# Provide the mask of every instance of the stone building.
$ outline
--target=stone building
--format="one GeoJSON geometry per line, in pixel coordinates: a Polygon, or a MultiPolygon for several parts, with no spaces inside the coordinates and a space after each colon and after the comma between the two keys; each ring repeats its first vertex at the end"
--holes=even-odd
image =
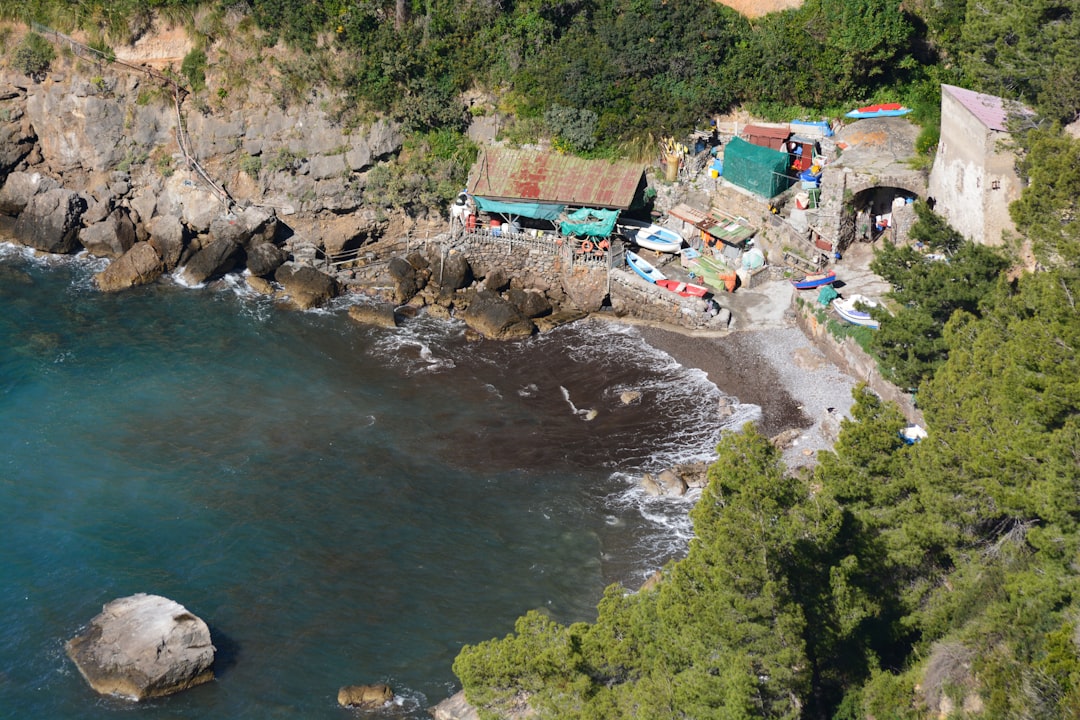
{"type": "Polygon", "coordinates": [[[836,155],[825,165],[821,180],[821,204],[818,209],[807,213],[811,239],[816,248],[826,252],[843,251],[853,242],[872,242],[882,238],[895,243],[904,243],[915,218],[913,202],[927,195],[925,174],[913,168],[910,161],[916,154],[915,142],[919,129],[903,117],[880,117],[858,120],[846,126],[833,137],[836,155]]]}
{"type": "Polygon", "coordinates": [[[935,210],[946,218],[951,225],[969,240],[986,245],[1001,245],[1005,234],[1016,231],[1008,212],[1009,204],[1018,198],[1023,186],[1015,168],[1015,156],[1009,145],[1010,136],[1007,123],[1011,108],[1000,98],[949,85],[942,85],[940,141],[929,181],[929,193],[935,202],[935,210]]]}

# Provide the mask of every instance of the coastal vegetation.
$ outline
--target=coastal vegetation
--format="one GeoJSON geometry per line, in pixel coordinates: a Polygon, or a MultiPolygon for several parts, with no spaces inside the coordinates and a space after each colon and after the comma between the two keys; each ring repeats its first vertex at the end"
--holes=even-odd
{"type": "MultiPolygon", "coordinates": [[[[708,0],[568,0],[564,2],[362,3],[256,0],[226,5],[178,0],[67,3],[60,0],[0,0],[0,17],[85,33],[96,48],[130,41],[148,29],[152,11],[190,25],[200,41],[180,66],[190,90],[210,98],[232,97],[241,74],[220,70],[221,19],[232,12],[251,19],[245,30],[260,52],[287,46],[299,52],[291,60],[274,58],[273,95],[282,105],[303,100],[315,84],[329,84],[345,99],[336,115],[345,126],[380,113],[400,120],[411,134],[396,162],[373,169],[362,192],[374,205],[419,212],[456,194],[477,150],[463,134],[470,117],[499,112],[504,135],[524,141],[547,136],[561,150],[602,157],[655,146],[642,138],[683,133],[740,104],[773,118],[818,117],[862,101],[899,100],[909,103],[928,128],[919,145],[932,150],[941,81],[1006,95],[1035,109],[1017,135],[1027,187],[1010,212],[1041,264],[1040,272],[1007,276],[1008,257],[964,240],[924,208],[912,236],[948,260],[931,264],[909,248],[883,248],[873,268],[892,283],[893,313],[869,342],[884,374],[917,394],[930,437],[910,447],[899,437],[905,421],[898,410],[862,388],[836,445],[805,477],[787,474],[774,447],[752,427],[724,437],[693,518],[696,532],[686,557],[665,567],[657,584],[634,594],[617,585],[606,589],[594,622],[566,625],[539,611],[526,612],[508,636],[464,648],[453,666],[469,698],[489,718],[526,703],[543,717],[914,718],[951,712],[958,717],[1076,717],[1080,712],[1080,598],[1075,564],[1080,547],[1080,371],[1076,350],[1080,342],[1080,225],[1080,141],[1060,132],[1080,111],[1080,8],[1075,0],[1015,3],[1004,0],[817,0],[752,21],[708,0]]],[[[27,75],[44,73],[55,56],[40,35],[32,33],[6,51],[27,75]]],[[[239,160],[246,173],[290,167],[298,158],[285,154],[239,160]]]]}

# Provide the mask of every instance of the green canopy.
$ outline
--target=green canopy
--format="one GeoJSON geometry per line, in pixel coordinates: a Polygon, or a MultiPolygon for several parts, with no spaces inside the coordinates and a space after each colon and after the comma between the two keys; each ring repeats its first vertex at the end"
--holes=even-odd
{"type": "Polygon", "coordinates": [[[566,215],[566,219],[560,221],[560,231],[565,235],[571,235],[597,237],[608,237],[612,232],[619,214],[619,210],[608,210],[588,208],[581,208],[566,215]]]}
{"type": "Polygon", "coordinates": [[[788,188],[792,180],[788,177],[789,157],[787,153],[756,145],[735,136],[725,147],[723,161],[723,179],[766,198],[771,198],[788,188]]]}
{"type": "Polygon", "coordinates": [[[508,217],[526,217],[553,222],[557,221],[565,206],[556,204],[498,201],[478,196],[474,196],[478,208],[489,213],[495,213],[508,217]]]}

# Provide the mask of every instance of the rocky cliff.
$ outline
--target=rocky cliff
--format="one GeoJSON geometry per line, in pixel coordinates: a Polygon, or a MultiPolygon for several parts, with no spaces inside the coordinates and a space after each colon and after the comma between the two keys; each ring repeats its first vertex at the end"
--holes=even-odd
{"type": "Polygon", "coordinates": [[[340,252],[381,236],[388,226],[362,204],[367,173],[378,163],[396,155],[402,143],[401,129],[393,122],[374,117],[364,128],[343,128],[325,109],[333,104],[320,95],[286,107],[252,90],[236,103],[215,102],[214,108],[174,92],[166,78],[146,65],[92,63],[73,54],[62,54],[40,82],[6,68],[0,71],[0,233],[46,252],[88,252],[117,260],[135,251],[100,287],[114,289],[152,280],[156,272],[196,266],[186,279],[198,283],[256,259],[254,274],[269,275],[297,248],[316,248],[327,253],[340,252]]]}

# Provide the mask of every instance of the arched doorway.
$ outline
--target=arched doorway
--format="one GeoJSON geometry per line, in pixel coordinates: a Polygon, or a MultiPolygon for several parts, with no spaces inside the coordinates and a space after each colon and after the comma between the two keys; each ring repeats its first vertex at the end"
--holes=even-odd
{"type": "Polygon", "coordinates": [[[852,215],[850,220],[854,228],[854,240],[860,242],[873,242],[883,237],[895,243],[904,242],[915,219],[913,204],[919,197],[917,193],[907,188],[891,186],[872,186],[855,193],[845,209],[852,215]]]}

